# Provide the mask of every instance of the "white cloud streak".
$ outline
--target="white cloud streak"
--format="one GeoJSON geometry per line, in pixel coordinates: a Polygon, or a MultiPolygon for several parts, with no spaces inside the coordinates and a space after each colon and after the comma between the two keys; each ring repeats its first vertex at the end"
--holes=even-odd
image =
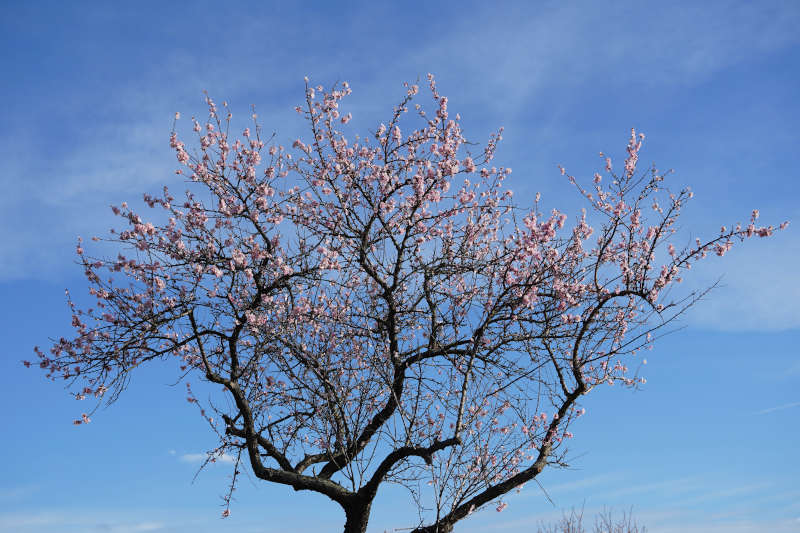
{"type": "Polygon", "coordinates": [[[181,462],[192,463],[198,463],[204,461],[210,457],[215,461],[213,462],[227,463],[231,464],[235,462],[235,458],[228,454],[218,455],[203,453],[190,453],[178,456],[181,462]]]}
{"type": "Polygon", "coordinates": [[[757,415],[761,415],[792,408],[800,406],[800,402],[794,402],[790,403],[761,410],[756,413],[757,415]]]}

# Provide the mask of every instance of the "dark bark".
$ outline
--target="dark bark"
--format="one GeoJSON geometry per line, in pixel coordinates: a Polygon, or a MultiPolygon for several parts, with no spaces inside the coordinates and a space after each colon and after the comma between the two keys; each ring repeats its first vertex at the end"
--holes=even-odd
{"type": "Polygon", "coordinates": [[[437,524],[436,524],[415,529],[410,533],[452,533],[455,524],[448,522],[442,522],[437,524]]]}
{"type": "Polygon", "coordinates": [[[371,509],[371,501],[361,499],[357,499],[352,503],[345,507],[346,519],[344,529],[344,533],[366,533],[371,509]]]}

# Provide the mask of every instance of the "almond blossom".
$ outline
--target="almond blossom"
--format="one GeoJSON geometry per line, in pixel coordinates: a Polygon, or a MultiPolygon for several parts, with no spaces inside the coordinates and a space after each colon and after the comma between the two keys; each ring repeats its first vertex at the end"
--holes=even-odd
{"type": "MultiPolygon", "coordinates": [[[[78,397],[117,399],[139,365],[172,358],[187,384],[187,398],[219,437],[219,446],[208,456],[237,458],[223,516],[228,517],[232,491],[242,467],[263,480],[323,494],[343,507],[346,533],[365,532],[373,500],[384,481],[405,485],[425,508],[415,533],[451,532],[456,523],[482,507],[507,508],[503,496],[538,476],[545,468],[564,466],[573,421],[584,414],[585,396],[602,384],[635,387],[645,380],[635,371],[639,351],[653,345],[654,333],[692,306],[705,292],[680,292],[677,284],[696,261],[719,254],[751,236],[772,236],[773,226],[756,226],[757,210],[746,227],[737,225],[685,247],[676,236],[678,217],[692,196],[690,189],[669,190],[666,173],[637,167],[644,136],[631,129],[622,174],[614,174],[611,157],[601,153],[601,170],[582,180],[560,170],[587,205],[577,216],[542,208],[541,196],[525,207],[513,202],[511,169],[492,162],[503,131],[492,134],[482,147],[464,137],[459,120],[431,76],[427,77],[429,113],[418,85],[405,84],[405,97],[368,133],[351,129],[353,115],[342,109],[351,89],[346,83],[326,89],[306,81],[305,102],[295,108],[307,122],[309,133],[286,148],[265,136],[254,112],[248,128],[230,128],[232,112],[207,97],[207,118],[191,118],[192,151],[175,131],[169,136],[186,192],[144,196],[146,206],[159,212],[149,221],[127,204],[111,207],[124,226],[106,238],[120,249],[116,257],[92,257],[80,242],[77,251],[95,304],[82,310],[67,295],[76,336],[57,340],[48,352],[35,348],[39,365],[50,379],[73,383],[78,397]],[[188,386],[191,379],[213,383],[228,400],[201,405],[188,386]]],[[[90,422],[85,412],[75,425],[90,422]]]]}

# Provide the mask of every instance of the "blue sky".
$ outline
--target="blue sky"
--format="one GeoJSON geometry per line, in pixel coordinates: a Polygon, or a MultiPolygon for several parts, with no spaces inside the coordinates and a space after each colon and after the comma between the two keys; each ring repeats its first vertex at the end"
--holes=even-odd
{"type": "MultiPolygon", "coordinates": [[[[2,301],[0,380],[8,406],[0,448],[0,530],[27,533],[84,532],[307,532],[339,530],[344,517],[327,499],[245,480],[240,486],[230,519],[218,519],[229,470],[224,463],[204,471],[192,483],[200,455],[215,442],[168,367],[145,368],[116,405],[97,412],[87,427],[70,424],[80,407],[58,386],[20,364],[36,345],[70,331],[63,290],[81,294],[85,285],[73,256],[75,237],[104,233],[113,224],[108,204],[139,200],[165,183],[176,184],[174,156],[167,143],[174,112],[203,114],[203,89],[245,115],[254,103],[264,125],[287,144],[304,130],[292,108],[302,100],[303,75],[325,85],[346,79],[355,91],[346,104],[365,127],[381,122],[403,93],[401,83],[434,74],[469,136],[482,139],[499,126],[507,128],[496,160],[515,169],[510,184],[522,204],[541,190],[544,204],[574,211],[580,206],[555,167],[560,163],[577,176],[591,176],[603,150],[621,159],[631,126],[647,134],[640,160],[676,170],[673,183],[692,186],[696,196],[681,225],[687,235],[710,234],[759,208],[764,222],[795,224],[772,239],[753,241],[693,272],[696,287],[722,278],[722,286],[682,320],[683,330],[661,341],[648,356],[647,383],[639,393],[610,387],[586,398],[587,415],[575,426],[571,470],[548,471],[539,478],[555,507],[534,483],[512,498],[503,514],[488,510],[461,524],[457,531],[527,532],[573,506],[585,506],[587,516],[606,506],[629,509],[653,532],[800,532],[800,467],[795,455],[800,443],[800,290],[799,183],[800,4],[792,2],[615,3],[511,2],[461,2],[261,3],[230,8],[220,3],[173,4],[140,2],[123,8],[76,2],[4,3],[0,26],[0,96],[4,104],[0,143],[0,291],[2,301]]],[[[405,494],[389,488],[376,501],[370,532],[413,525],[405,494]]]]}

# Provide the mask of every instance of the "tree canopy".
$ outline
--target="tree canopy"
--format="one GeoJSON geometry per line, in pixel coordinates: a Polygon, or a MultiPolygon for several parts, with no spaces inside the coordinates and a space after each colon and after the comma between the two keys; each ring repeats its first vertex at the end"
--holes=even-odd
{"type": "MultiPolygon", "coordinates": [[[[218,384],[227,400],[201,405],[201,412],[220,438],[215,452],[235,456],[233,485],[244,467],[263,480],[324,494],[345,511],[345,532],[365,532],[372,502],[383,482],[404,485],[420,510],[418,532],[450,532],[455,523],[488,504],[502,512],[504,495],[534,478],[547,467],[563,465],[572,422],[583,414],[583,397],[602,384],[640,384],[637,354],[650,346],[660,330],[698,300],[704,292],[680,291],[680,281],[693,264],[709,255],[724,255],[737,240],[772,234],[772,226],[756,226],[757,210],[746,226],[734,225],[682,247],[677,244],[676,222],[692,194],[688,188],[669,191],[666,172],[636,168],[644,135],[631,131],[624,162],[617,172],[605,155],[602,170],[585,182],[560,171],[587,206],[573,220],[558,210],[543,212],[538,194],[533,205],[519,206],[507,186],[512,169],[493,164],[502,129],[481,145],[469,142],[429,74],[427,87],[434,110],[426,111],[417,85],[405,84],[406,95],[384,122],[366,136],[351,135],[350,114],[339,109],[351,88],[345,83],[326,90],[306,83],[305,106],[296,108],[308,123],[308,136],[287,148],[265,136],[257,119],[238,136],[231,132],[231,113],[207,98],[208,118],[192,121],[196,147],[190,151],[175,130],[170,141],[188,188],[178,199],[169,190],[143,199],[164,220],[152,222],[126,204],[112,207],[126,225],[106,238],[120,248],[117,257],[92,257],[79,242],[77,252],[96,304],[83,310],[70,300],[75,337],[56,341],[48,353],[35,349],[47,377],[71,381],[78,397],[116,398],[133,378],[135,367],[157,359],[178,358],[182,377],[218,384]]],[[[190,401],[199,403],[186,382],[190,401]]]]}

